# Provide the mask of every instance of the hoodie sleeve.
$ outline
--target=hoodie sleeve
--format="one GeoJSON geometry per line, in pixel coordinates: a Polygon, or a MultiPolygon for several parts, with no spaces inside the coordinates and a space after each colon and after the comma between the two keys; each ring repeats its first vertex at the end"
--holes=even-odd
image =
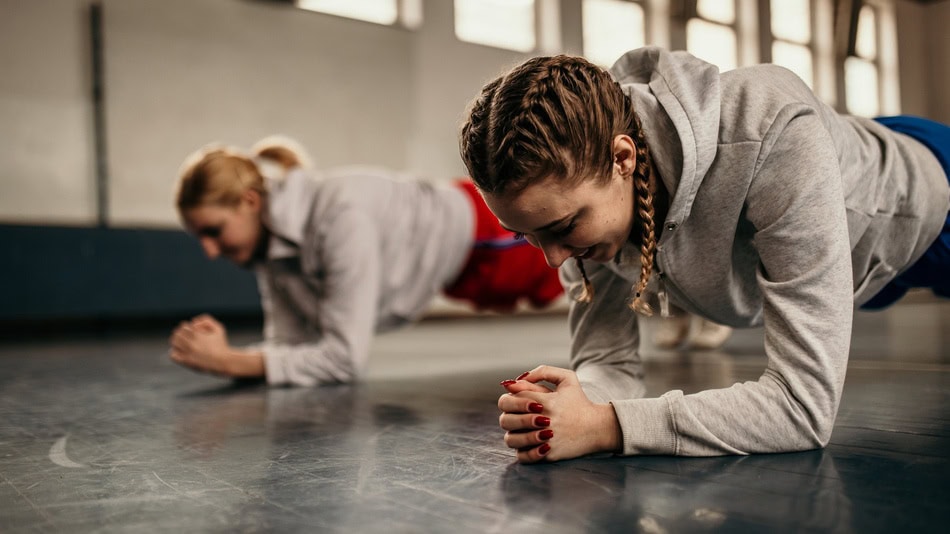
{"type": "Polygon", "coordinates": [[[853,309],[850,247],[837,156],[831,139],[815,114],[796,115],[792,109],[783,111],[764,138],[755,175],[746,202],[747,216],[756,228],[754,243],[761,259],[755,279],[762,292],[767,366],[759,380],[689,395],[674,390],[655,400],[613,402],[622,427],[625,454],[651,453],[696,456],[799,451],[825,446],[830,437],[844,383],[850,340],[853,309]],[[642,434],[647,428],[656,436],[658,428],[668,431],[672,439],[664,444],[642,434]]]}
{"type": "Polygon", "coordinates": [[[312,312],[318,324],[308,326],[300,315],[290,310],[287,295],[266,295],[262,285],[265,319],[265,342],[258,347],[263,353],[268,383],[307,386],[329,383],[344,383],[355,380],[365,365],[375,328],[379,296],[380,277],[379,238],[376,226],[370,217],[355,210],[344,210],[330,223],[326,237],[318,250],[309,252],[319,254],[325,274],[324,291],[315,294],[312,312]],[[277,341],[291,339],[294,343],[277,341]]]}
{"type": "MultiPolygon", "coordinates": [[[[637,316],[627,305],[631,297],[631,283],[602,265],[585,261],[585,267],[594,290],[594,297],[591,303],[581,303],[571,298],[569,314],[569,323],[571,334],[571,363],[587,396],[594,402],[602,403],[614,399],[627,399],[643,397],[645,390],[642,379],[643,371],[638,349],[640,339],[637,316]]],[[[558,272],[569,297],[580,293],[583,286],[582,277],[574,262],[565,262],[558,272]]]]}

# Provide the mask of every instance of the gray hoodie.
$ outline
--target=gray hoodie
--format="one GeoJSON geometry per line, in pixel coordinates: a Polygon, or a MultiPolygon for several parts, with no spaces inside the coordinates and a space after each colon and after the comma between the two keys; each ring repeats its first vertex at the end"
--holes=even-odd
{"type": "MultiPolygon", "coordinates": [[[[657,310],[656,293],[662,283],[672,304],[720,323],[738,327],[764,325],[767,365],[759,380],[688,395],[673,390],[657,398],[644,398],[637,315],[626,306],[640,271],[639,253],[628,244],[613,263],[585,265],[596,292],[592,303],[571,305],[572,363],[587,394],[594,402],[612,402],[622,429],[624,454],[720,455],[804,450],[823,446],[829,441],[845,378],[854,305],[871,299],[886,283],[919,258],[938,235],[950,206],[947,178],[935,157],[922,144],[867,119],[839,115],[788,70],[768,64],[721,73],[716,67],[689,55],[650,47],[629,52],[617,61],[611,72],[635,104],[652,152],[656,171],[672,197],[669,212],[660,229],[655,271],[647,290],[657,310]]],[[[572,261],[561,268],[562,283],[570,290],[581,279],[572,261]]]]}
{"type": "Polygon", "coordinates": [[[301,170],[291,172],[282,180],[269,181],[268,211],[264,222],[271,234],[266,260],[255,266],[265,319],[264,342],[253,347],[263,351],[268,384],[306,385],[352,381],[364,368],[374,332],[387,331],[418,318],[434,296],[458,276],[472,248],[474,237],[474,211],[461,188],[407,179],[385,170],[353,167],[329,171],[320,180],[301,170]]]}

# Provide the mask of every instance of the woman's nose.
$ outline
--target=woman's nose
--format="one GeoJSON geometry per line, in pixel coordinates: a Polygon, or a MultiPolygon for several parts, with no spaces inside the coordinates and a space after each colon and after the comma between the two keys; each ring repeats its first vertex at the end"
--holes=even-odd
{"type": "Polygon", "coordinates": [[[220,256],[220,248],[216,242],[212,239],[207,237],[201,239],[201,245],[203,250],[205,254],[208,258],[213,260],[220,256]]]}
{"type": "Polygon", "coordinates": [[[573,256],[574,251],[570,247],[557,243],[551,243],[549,244],[542,244],[541,248],[548,265],[553,268],[558,268],[569,258],[573,256]]]}

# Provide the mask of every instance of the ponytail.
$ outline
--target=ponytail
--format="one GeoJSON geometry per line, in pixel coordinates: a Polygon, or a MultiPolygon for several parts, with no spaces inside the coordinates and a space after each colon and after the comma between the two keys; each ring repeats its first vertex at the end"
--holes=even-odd
{"type": "Polygon", "coordinates": [[[258,141],[251,149],[252,157],[280,166],[285,173],[295,168],[307,168],[312,167],[311,159],[301,145],[291,138],[279,135],[272,135],[258,141]]]}

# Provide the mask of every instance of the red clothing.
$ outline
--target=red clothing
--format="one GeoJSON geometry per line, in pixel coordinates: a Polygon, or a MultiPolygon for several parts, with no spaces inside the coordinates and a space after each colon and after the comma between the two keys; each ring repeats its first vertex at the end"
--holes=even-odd
{"type": "Polygon", "coordinates": [[[563,292],[557,270],[548,266],[541,251],[522,239],[516,239],[513,233],[503,229],[470,180],[459,180],[456,184],[466,192],[473,205],[475,213],[475,244],[459,277],[444,291],[447,296],[471,302],[479,309],[489,309],[497,311],[512,311],[521,299],[527,299],[534,307],[544,307],[559,297],[563,292]]]}

